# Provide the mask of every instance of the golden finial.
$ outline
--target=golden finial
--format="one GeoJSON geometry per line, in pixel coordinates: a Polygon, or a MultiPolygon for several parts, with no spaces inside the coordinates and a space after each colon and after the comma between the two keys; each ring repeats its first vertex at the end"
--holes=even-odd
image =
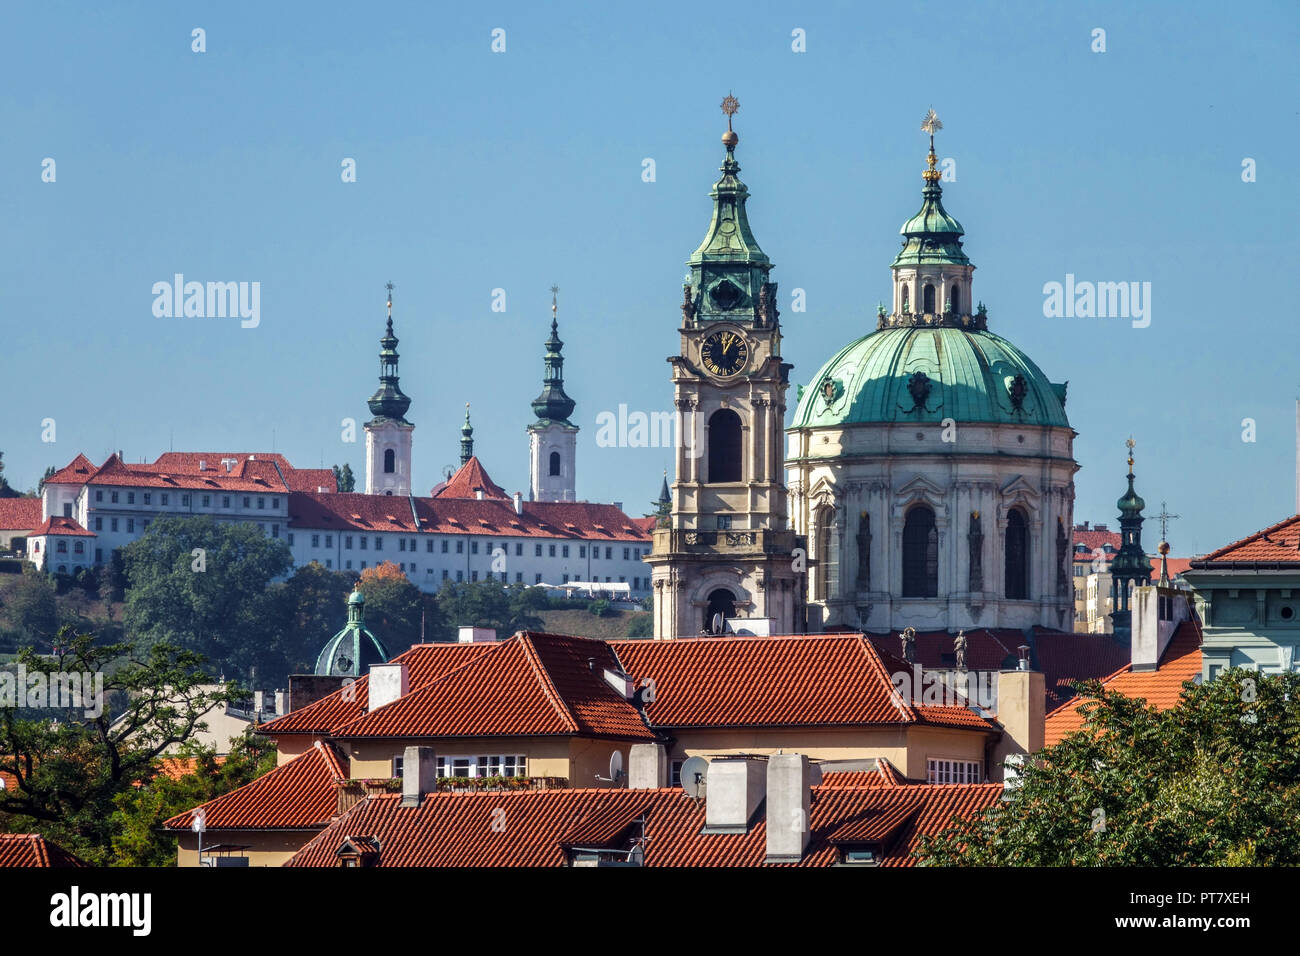
{"type": "Polygon", "coordinates": [[[723,113],[727,116],[728,126],[727,132],[723,134],[722,141],[730,151],[738,142],[738,137],[732,129],[732,118],[739,109],[739,101],[730,93],[722,100],[721,108],[723,113]]]}
{"type": "Polygon", "coordinates": [[[921,126],[922,131],[929,134],[930,140],[927,169],[923,172],[923,178],[929,183],[937,182],[941,175],[936,166],[937,159],[934,147],[934,135],[936,131],[942,129],[943,125],[934,110],[930,107],[921,126]]]}
{"type": "Polygon", "coordinates": [[[394,284],[390,281],[386,283],[388,316],[391,320],[392,306],[392,292],[394,288],[394,284]]]}
{"type": "Polygon", "coordinates": [[[1134,449],[1136,444],[1131,435],[1126,441],[1125,444],[1128,450],[1127,461],[1130,473],[1131,475],[1134,462],[1134,449]]]}
{"type": "Polygon", "coordinates": [[[558,292],[560,291],[558,285],[553,285],[550,289],[553,297],[552,307],[553,319],[556,315],[558,302],[558,292]]]}

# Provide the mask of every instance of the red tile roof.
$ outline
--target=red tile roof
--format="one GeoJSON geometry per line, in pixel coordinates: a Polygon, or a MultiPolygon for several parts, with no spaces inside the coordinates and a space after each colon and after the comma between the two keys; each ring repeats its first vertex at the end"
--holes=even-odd
{"type": "Polygon", "coordinates": [[[335,736],[343,739],[362,737],[401,738],[564,735],[592,736],[639,740],[655,739],[633,706],[601,677],[604,668],[618,669],[618,662],[604,641],[547,634],[521,633],[506,641],[487,645],[488,651],[434,681],[410,690],[405,696],[335,730],[335,736]]]}
{"type": "Polygon", "coordinates": [[[1279,522],[1252,535],[1219,549],[1191,562],[1193,569],[1265,564],[1300,565],[1300,514],[1279,522]]]}
{"type": "MultiPolygon", "coordinates": [[[[429,795],[418,808],[401,808],[399,795],[376,795],[357,804],[307,844],[285,866],[338,866],[336,851],[348,838],[374,840],[380,848],[377,866],[561,866],[567,861],[565,846],[628,848],[629,834],[640,835],[635,820],[644,813],[645,866],[761,866],[766,856],[766,821],[760,821],[745,834],[701,834],[706,810],[677,789],[645,790],[565,790],[429,795]]],[[[954,815],[970,815],[996,803],[1004,791],[1000,784],[922,785],[863,788],[816,787],[809,817],[810,842],[800,866],[824,866],[840,862],[836,843],[890,838],[881,865],[910,866],[921,836],[944,830],[954,815]]]]}
{"type": "Polygon", "coordinates": [[[83,867],[88,866],[73,854],[38,834],[0,834],[0,868],[10,867],[37,868],[60,867],[83,867]]]}
{"type": "MultiPolygon", "coordinates": [[[[260,726],[257,732],[270,736],[298,734],[329,734],[364,715],[368,707],[368,676],[363,676],[355,682],[308,705],[260,726]]],[[[437,643],[414,646],[392,660],[406,662],[408,667],[408,690],[414,690],[443,676],[494,646],[490,643],[437,643]]]]}
{"type": "Polygon", "coordinates": [[[96,537],[95,533],[87,530],[72,518],[57,516],[51,516],[28,533],[30,537],[48,535],[65,536],[96,537]]]}
{"type": "Polygon", "coordinates": [[[224,462],[234,460],[230,473],[232,477],[252,477],[254,473],[266,476],[277,469],[287,489],[295,491],[316,492],[321,489],[330,493],[337,491],[337,483],[332,468],[297,469],[279,453],[207,452],[168,452],[159,456],[152,466],[144,466],[152,470],[172,474],[200,475],[206,477],[219,477],[227,474],[224,462]],[[201,471],[200,462],[205,466],[201,471]]]}
{"type": "Polygon", "coordinates": [[[0,530],[25,532],[41,524],[42,503],[40,498],[15,497],[17,498],[0,498],[0,530]]]}
{"type": "MultiPolygon", "coordinates": [[[[1185,681],[1193,680],[1201,674],[1201,631],[1196,621],[1185,621],[1179,625],[1161,657],[1155,671],[1133,671],[1129,663],[1102,680],[1105,689],[1118,692],[1135,699],[1141,698],[1161,711],[1176,706],[1181,698],[1185,681]]],[[[1089,699],[1077,697],[1048,713],[1045,723],[1045,739],[1047,746],[1058,743],[1068,734],[1082,729],[1084,721],[1079,709],[1089,699]]]]}
{"type": "Polygon", "coordinates": [[[44,480],[46,484],[70,484],[79,485],[84,484],[97,469],[85,455],[79,453],[70,464],[59,470],[49,478],[44,480]]]}
{"type": "Polygon", "coordinates": [[[1075,547],[1082,543],[1087,549],[1091,558],[1093,553],[1102,549],[1104,545],[1110,544],[1116,552],[1121,547],[1122,538],[1119,532],[1108,530],[1082,530],[1076,527],[1072,534],[1072,542],[1075,547]]]}
{"type": "Polygon", "coordinates": [[[656,699],[646,707],[650,725],[661,728],[775,726],[818,726],[929,723],[996,731],[998,726],[964,708],[916,708],[896,697],[890,676],[871,642],[860,634],[768,637],[721,637],[662,640],[622,640],[610,642],[626,671],[638,680],[653,679],[656,699]]]}
{"type": "Polygon", "coordinates": [[[329,529],[416,533],[420,530],[412,512],[411,499],[406,497],[346,493],[326,494],[295,492],[289,495],[288,510],[291,528],[329,529]]]}
{"type": "Polygon", "coordinates": [[[1075,681],[1100,679],[1112,673],[1131,659],[1130,648],[1117,642],[1112,635],[1063,632],[1036,628],[1033,641],[1035,666],[1044,674],[1048,708],[1056,706],[1075,696],[1075,692],[1070,685],[1075,681]]]}
{"type": "MultiPolygon", "coordinates": [[[[331,746],[317,742],[311,749],[242,787],[202,804],[208,830],[247,829],[269,830],[282,829],[316,829],[327,824],[339,808],[335,781],[348,777],[347,773],[331,746]]],[[[189,828],[194,818],[195,807],[169,819],[162,826],[167,829],[184,830],[189,828]]]]}
{"type": "Polygon", "coordinates": [[[510,497],[504,490],[493,482],[475,455],[458,469],[448,481],[442,483],[431,492],[431,498],[459,498],[476,499],[479,489],[483,492],[484,498],[509,499],[510,497]]]}
{"type": "Polygon", "coordinates": [[[115,453],[87,480],[87,484],[126,487],[138,487],[181,490],[277,493],[286,493],[289,489],[274,462],[257,460],[243,460],[228,474],[219,465],[203,472],[179,470],[174,472],[159,468],[151,464],[126,464],[115,453]]]}

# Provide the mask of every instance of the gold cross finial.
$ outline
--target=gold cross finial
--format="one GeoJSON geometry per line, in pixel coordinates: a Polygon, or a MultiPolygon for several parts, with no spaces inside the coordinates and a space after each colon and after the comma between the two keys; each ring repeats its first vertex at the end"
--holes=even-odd
{"type": "Polygon", "coordinates": [[[934,135],[936,131],[942,129],[943,125],[934,110],[930,107],[921,125],[922,131],[928,133],[930,138],[930,145],[928,157],[928,167],[922,177],[929,183],[937,182],[940,177],[936,164],[937,159],[934,147],[934,135]]]}
{"type": "Polygon", "coordinates": [[[394,285],[391,280],[386,283],[387,297],[387,307],[389,320],[391,320],[392,306],[392,292],[394,288],[394,285]]]}
{"type": "Polygon", "coordinates": [[[722,102],[721,106],[722,112],[728,117],[728,130],[731,131],[732,127],[732,117],[739,109],[739,102],[734,96],[729,93],[722,102]]]}
{"type": "Polygon", "coordinates": [[[1125,444],[1128,450],[1127,463],[1131,472],[1134,461],[1134,449],[1136,444],[1131,435],[1126,441],[1125,444]]]}
{"type": "Polygon", "coordinates": [[[552,307],[553,317],[557,311],[557,304],[559,288],[558,285],[552,285],[551,290],[553,297],[552,307]]]}

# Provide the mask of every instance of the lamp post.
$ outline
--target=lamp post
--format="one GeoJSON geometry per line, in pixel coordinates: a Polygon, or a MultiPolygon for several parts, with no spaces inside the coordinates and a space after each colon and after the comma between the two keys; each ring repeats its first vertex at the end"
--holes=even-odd
{"type": "Polygon", "coordinates": [[[198,863],[199,867],[203,867],[202,850],[202,844],[203,834],[206,829],[206,823],[204,810],[200,808],[195,811],[192,823],[191,828],[198,836],[198,863]]]}

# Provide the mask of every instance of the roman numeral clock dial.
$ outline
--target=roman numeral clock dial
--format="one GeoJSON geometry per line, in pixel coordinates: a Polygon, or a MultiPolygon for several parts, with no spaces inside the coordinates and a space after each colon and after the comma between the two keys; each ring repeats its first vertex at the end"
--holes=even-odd
{"type": "Polygon", "coordinates": [[[748,347],[743,337],[739,333],[728,331],[717,331],[704,340],[701,351],[704,366],[711,373],[721,376],[735,375],[745,367],[748,359],[748,347]]]}

